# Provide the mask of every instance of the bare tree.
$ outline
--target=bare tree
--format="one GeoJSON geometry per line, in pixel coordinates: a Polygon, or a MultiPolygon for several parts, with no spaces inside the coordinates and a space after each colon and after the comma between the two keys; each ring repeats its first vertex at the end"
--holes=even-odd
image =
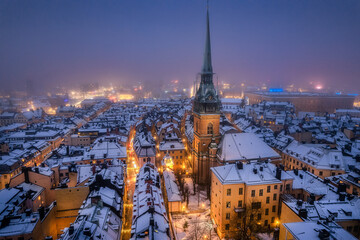
{"type": "Polygon", "coordinates": [[[203,239],[203,237],[206,233],[207,230],[205,226],[202,225],[200,220],[196,217],[197,218],[192,221],[191,222],[191,229],[188,230],[191,230],[191,233],[189,234],[187,239],[192,240],[198,240],[203,239]]]}
{"type": "Polygon", "coordinates": [[[263,210],[261,206],[261,202],[252,201],[246,205],[241,207],[235,208],[235,213],[231,214],[231,218],[230,225],[229,234],[227,238],[237,239],[248,240],[254,239],[255,235],[260,232],[263,232],[265,229],[261,223],[261,219],[263,218],[263,210]]]}
{"type": "Polygon", "coordinates": [[[189,201],[190,192],[188,184],[186,183],[184,187],[184,193],[183,197],[184,195],[184,200],[186,203],[186,207],[188,207],[189,201]]]}

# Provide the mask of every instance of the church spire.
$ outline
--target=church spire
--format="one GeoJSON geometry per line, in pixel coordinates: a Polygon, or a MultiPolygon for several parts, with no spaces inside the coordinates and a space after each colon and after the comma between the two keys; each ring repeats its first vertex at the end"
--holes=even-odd
{"type": "Polygon", "coordinates": [[[206,38],[205,45],[204,58],[202,70],[202,73],[212,73],[212,69],[211,52],[210,33],[209,13],[209,4],[207,1],[207,19],[206,38]]]}
{"type": "Polygon", "coordinates": [[[214,86],[213,79],[213,75],[214,75],[212,67],[211,54],[210,34],[209,13],[209,9],[207,6],[207,11],[206,36],[204,57],[202,70],[200,74],[201,75],[201,79],[199,87],[197,90],[195,95],[193,111],[199,113],[211,113],[211,114],[220,112],[221,103],[218,95],[214,86]]]}

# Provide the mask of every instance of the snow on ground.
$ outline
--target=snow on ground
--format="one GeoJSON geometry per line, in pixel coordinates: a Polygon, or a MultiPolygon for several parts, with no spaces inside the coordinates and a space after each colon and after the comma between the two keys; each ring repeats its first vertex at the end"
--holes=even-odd
{"type": "Polygon", "coordinates": [[[275,239],[273,237],[273,233],[261,233],[257,234],[258,239],[261,240],[271,240],[275,239]]]}
{"type": "Polygon", "coordinates": [[[189,240],[208,239],[210,234],[212,235],[210,239],[219,240],[218,236],[214,230],[211,223],[210,216],[210,208],[200,213],[192,213],[172,215],[173,223],[176,235],[177,235],[177,239],[189,240]],[[184,229],[185,222],[187,222],[188,228],[184,229]]]}
{"type": "Polygon", "coordinates": [[[219,240],[217,235],[212,226],[212,223],[210,217],[210,201],[206,199],[206,191],[200,191],[200,194],[193,195],[193,184],[191,178],[186,178],[185,180],[186,184],[188,184],[190,192],[189,203],[188,208],[185,213],[176,214],[172,214],[172,221],[175,232],[178,240],[189,240],[208,239],[211,233],[211,237],[210,239],[219,240]],[[187,221],[187,228],[183,229],[186,223],[187,221]]]}

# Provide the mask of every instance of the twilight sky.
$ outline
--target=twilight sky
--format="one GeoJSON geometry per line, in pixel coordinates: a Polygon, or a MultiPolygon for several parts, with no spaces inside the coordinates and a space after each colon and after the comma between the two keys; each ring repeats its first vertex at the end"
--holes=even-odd
{"type": "MultiPolygon", "coordinates": [[[[78,86],[84,82],[123,84],[142,82],[147,86],[156,87],[176,79],[189,87],[201,68],[205,37],[205,0],[199,0],[55,0],[0,0],[0,89],[25,89],[25,82],[30,79],[37,86],[48,89],[57,86],[78,86]]],[[[333,88],[358,92],[360,88],[360,0],[210,0],[210,15],[213,67],[220,80],[239,86],[243,82],[250,84],[266,83],[273,87],[283,87],[291,83],[306,87],[310,86],[311,82],[333,88]]]]}

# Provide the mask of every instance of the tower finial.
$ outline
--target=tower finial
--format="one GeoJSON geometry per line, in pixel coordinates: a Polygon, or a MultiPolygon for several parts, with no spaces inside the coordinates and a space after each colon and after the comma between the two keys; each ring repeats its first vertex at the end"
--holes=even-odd
{"type": "Polygon", "coordinates": [[[210,33],[209,13],[209,0],[207,0],[207,20],[206,39],[205,46],[204,59],[203,64],[202,73],[212,73],[212,69],[211,52],[210,33]]]}

